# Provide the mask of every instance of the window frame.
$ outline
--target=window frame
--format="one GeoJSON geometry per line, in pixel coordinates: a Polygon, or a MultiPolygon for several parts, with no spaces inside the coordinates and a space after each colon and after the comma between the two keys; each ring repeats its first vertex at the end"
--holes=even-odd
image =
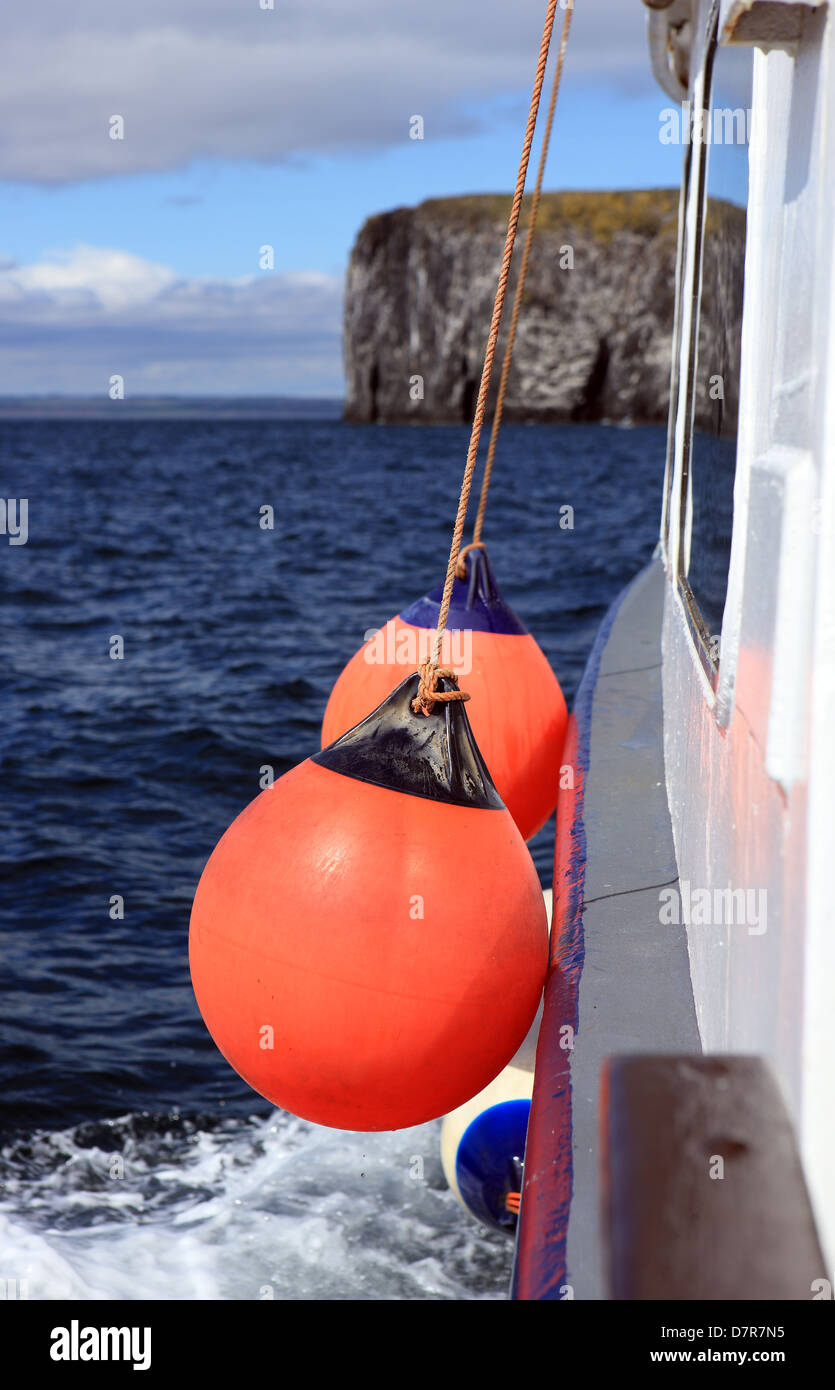
{"type": "MultiPolygon", "coordinates": [[[[719,22],[720,0],[706,0],[708,14],[695,35],[690,103],[690,158],[685,161],[680,254],[680,278],[671,383],[670,436],[661,532],[675,595],[690,635],[692,652],[703,680],[706,697],[715,709],[720,688],[732,689],[735,654],[725,652],[723,639],[734,572],[734,540],[732,536],[727,592],[718,657],[713,657],[711,636],[688,578],[693,515],[691,487],[701,299],[703,284],[705,231],[707,214],[710,141],[693,139],[696,111],[702,121],[712,121],[714,67],[720,48],[719,22]]],[[[738,477],[741,444],[737,433],[735,473],[738,477]]],[[[733,522],[734,536],[741,521],[735,506],[733,522]]],[[[721,721],[726,724],[730,711],[725,709],[721,721]]]]}

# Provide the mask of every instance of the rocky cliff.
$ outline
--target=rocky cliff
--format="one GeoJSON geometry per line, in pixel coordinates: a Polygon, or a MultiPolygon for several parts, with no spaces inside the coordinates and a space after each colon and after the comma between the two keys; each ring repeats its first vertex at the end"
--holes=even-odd
{"type": "MultiPolygon", "coordinates": [[[[564,193],[543,195],[504,410],[507,419],[666,422],[674,303],[678,193],[675,189],[605,193],[564,193]]],[[[509,197],[486,195],[437,200],[371,217],[360,231],[350,261],[347,283],[345,333],[347,385],[346,418],[355,421],[420,422],[471,421],[510,207],[509,197]]],[[[744,243],[744,214],[741,232],[735,228],[733,260],[740,260],[744,243]]],[[[522,247],[519,239],[509,286],[512,293],[522,247]]],[[[503,328],[511,317],[508,299],[503,328]]]]}

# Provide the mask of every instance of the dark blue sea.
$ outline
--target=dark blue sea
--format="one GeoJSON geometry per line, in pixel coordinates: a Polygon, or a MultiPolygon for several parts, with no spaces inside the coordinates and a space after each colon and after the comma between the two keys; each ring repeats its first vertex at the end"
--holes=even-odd
{"type": "MultiPolygon", "coordinates": [[[[265,764],[280,774],[314,751],[330,687],[364,635],[443,579],[468,436],[465,428],[356,427],[329,420],[146,419],[0,421],[0,494],[28,500],[28,541],[16,546],[0,534],[2,678],[0,858],[0,1278],[27,1282],[29,1298],[501,1299],[508,1288],[510,1244],[475,1227],[446,1189],[438,1155],[438,1124],[396,1134],[358,1135],[319,1129],[276,1110],[249,1090],[219,1055],[201,1021],[190,989],[186,940],[191,899],[204,864],[225,827],[256,794],[265,764]],[[263,507],[274,508],[274,530],[260,526],[263,507]],[[124,659],[112,660],[113,638],[123,638],[124,659]],[[125,916],[110,915],[117,895],[125,916]]],[[[484,534],[503,595],[537,637],[571,701],[599,622],[610,601],[651,555],[658,532],[665,431],[578,425],[504,428],[484,534]],[[562,506],[573,507],[573,530],[559,527],[562,506]]],[[[550,885],[552,825],[531,846],[544,884],[550,885]]]]}

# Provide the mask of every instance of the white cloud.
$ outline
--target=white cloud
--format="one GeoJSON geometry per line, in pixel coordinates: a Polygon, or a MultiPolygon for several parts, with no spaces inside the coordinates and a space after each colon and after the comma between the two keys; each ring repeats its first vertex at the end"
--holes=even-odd
{"type": "MultiPolygon", "coordinates": [[[[173,169],[201,156],[274,161],[315,153],[388,146],[406,139],[410,114],[423,114],[430,138],[474,129],[473,105],[483,99],[529,91],[545,8],[544,1],[424,0],[276,0],[275,10],[261,10],[256,0],[147,0],[131,6],[104,0],[43,0],[5,15],[0,64],[0,178],[52,184],[109,175],[173,169]],[[114,113],[125,117],[125,139],[111,141],[107,122],[114,113]]],[[[572,78],[648,85],[643,7],[638,0],[582,0],[577,4],[569,62],[572,78]]]]}
{"type": "Polygon", "coordinates": [[[59,251],[53,254],[53,259],[36,264],[10,267],[0,271],[0,311],[4,316],[17,307],[29,314],[33,308],[49,312],[65,310],[77,315],[79,309],[115,311],[146,303],[175,281],[175,273],[166,267],[153,264],[129,253],[81,245],[70,252],[59,251]]]}
{"type": "Polygon", "coordinates": [[[111,374],[124,375],[128,393],[159,392],[269,394],[305,393],[313,385],[324,394],[341,391],[341,279],[316,272],[281,274],[273,271],[236,279],[178,277],[171,269],[113,249],[80,246],[69,252],[55,253],[37,264],[0,267],[0,394],[104,393],[111,374]]]}

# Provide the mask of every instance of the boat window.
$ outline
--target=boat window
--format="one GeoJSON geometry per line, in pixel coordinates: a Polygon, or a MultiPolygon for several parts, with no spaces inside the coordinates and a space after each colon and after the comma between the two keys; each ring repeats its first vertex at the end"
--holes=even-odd
{"type": "Polygon", "coordinates": [[[694,137],[705,141],[698,323],[695,336],[696,350],[690,370],[690,441],[685,451],[682,490],[682,544],[679,557],[681,587],[689,602],[698,635],[713,670],[719,667],[721,631],[729,573],[740,392],[741,337],[744,282],[752,69],[753,59],[751,49],[718,47],[714,40],[709,53],[704,111],[694,112],[694,137]]]}
{"type": "Polygon", "coordinates": [[[681,388],[682,290],[686,268],[688,243],[686,210],[688,203],[692,164],[692,142],[688,141],[685,147],[681,197],[679,239],[676,270],[676,287],[671,379],[662,527],[665,545],[668,541],[674,479],[676,426],[681,388]]]}

